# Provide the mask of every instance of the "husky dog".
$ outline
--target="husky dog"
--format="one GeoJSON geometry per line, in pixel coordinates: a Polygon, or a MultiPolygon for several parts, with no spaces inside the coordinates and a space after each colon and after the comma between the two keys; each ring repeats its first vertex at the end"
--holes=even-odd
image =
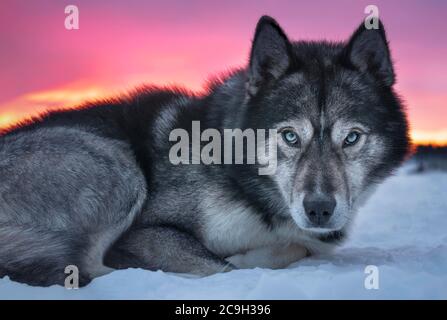
{"type": "Polygon", "coordinates": [[[367,31],[363,23],[346,43],[291,41],[272,18],[263,16],[257,24],[248,66],[213,80],[206,94],[198,95],[176,88],[144,87],[125,97],[88,104],[73,110],[55,111],[4,132],[0,138],[0,276],[8,275],[12,279],[34,285],[64,284],[66,265],[77,265],[82,286],[93,278],[116,269],[134,267],[172,272],[206,275],[238,268],[260,267],[281,268],[309,254],[326,252],[343,240],[358,209],[376,185],[389,175],[403,160],[409,148],[406,116],[393,88],[395,76],[383,25],[367,31]],[[277,129],[277,169],[273,175],[258,175],[259,164],[225,165],[173,165],[169,159],[170,148],[169,133],[178,127],[190,132],[192,121],[200,121],[203,129],[277,129]]]}

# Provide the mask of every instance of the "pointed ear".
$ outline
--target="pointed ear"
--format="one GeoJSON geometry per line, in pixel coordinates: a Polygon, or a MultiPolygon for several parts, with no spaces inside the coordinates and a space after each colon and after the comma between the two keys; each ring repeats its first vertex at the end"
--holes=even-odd
{"type": "Polygon", "coordinates": [[[291,45],[287,37],[276,21],[272,18],[268,16],[262,16],[257,25],[251,51],[248,74],[248,81],[247,88],[249,95],[255,95],[258,90],[264,83],[278,78],[286,72],[291,62],[291,45]]]}
{"type": "Polygon", "coordinates": [[[395,77],[389,49],[385,31],[383,24],[379,21],[379,29],[367,29],[363,23],[360,26],[354,33],[348,43],[345,50],[346,56],[350,63],[361,72],[368,72],[376,77],[380,81],[387,86],[392,86],[395,81],[395,77]]]}

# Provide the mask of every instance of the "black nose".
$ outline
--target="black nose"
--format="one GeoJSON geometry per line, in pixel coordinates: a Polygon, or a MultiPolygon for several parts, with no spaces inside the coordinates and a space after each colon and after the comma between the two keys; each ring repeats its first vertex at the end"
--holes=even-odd
{"type": "Polygon", "coordinates": [[[334,211],[336,204],[335,197],[328,195],[314,195],[310,194],[305,196],[303,202],[305,212],[311,222],[316,226],[323,226],[328,222],[334,211]]]}

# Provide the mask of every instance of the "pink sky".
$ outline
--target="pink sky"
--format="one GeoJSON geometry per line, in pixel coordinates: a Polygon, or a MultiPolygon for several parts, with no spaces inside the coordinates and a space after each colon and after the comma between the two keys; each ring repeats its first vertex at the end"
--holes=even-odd
{"type": "Polygon", "coordinates": [[[345,40],[365,17],[364,8],[369,4],[377,5],[388,33],[398,78],[397,89],[407,103],[413,138],[420,142],[447,142],[447,65],[444,60],[447,55],[446,28],[447,1],[418,1],[323,1],[319,0],[307,1],[213,1],[209,0],[167,1],[101,1],[1,0],[0,5],[0,125],[7,125],[21,118],[50,108],[76,105],[81,101],[119,93],[141,83],[180,84],[198,90],[209,76],[246,63],[255,24],[262,14],[269,14],[277,19],[292,39],[316,39],[345,40]],[[65,5],[76,4],[80,12],[80,29],[68,31],[64,27],[65,5]]]}

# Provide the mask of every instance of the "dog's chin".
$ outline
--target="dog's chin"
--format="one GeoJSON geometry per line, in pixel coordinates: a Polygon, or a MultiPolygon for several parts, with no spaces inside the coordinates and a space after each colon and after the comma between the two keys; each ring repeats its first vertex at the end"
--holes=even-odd
{"type": "Polygon", "coordinates": [[[314,233],[319,235],[328,234],[332,232],[339,231],[341,228],[320,227],[316,227],[311,226],[307,227],[301,227],[303,230],[309,233],[314,233]]]}

